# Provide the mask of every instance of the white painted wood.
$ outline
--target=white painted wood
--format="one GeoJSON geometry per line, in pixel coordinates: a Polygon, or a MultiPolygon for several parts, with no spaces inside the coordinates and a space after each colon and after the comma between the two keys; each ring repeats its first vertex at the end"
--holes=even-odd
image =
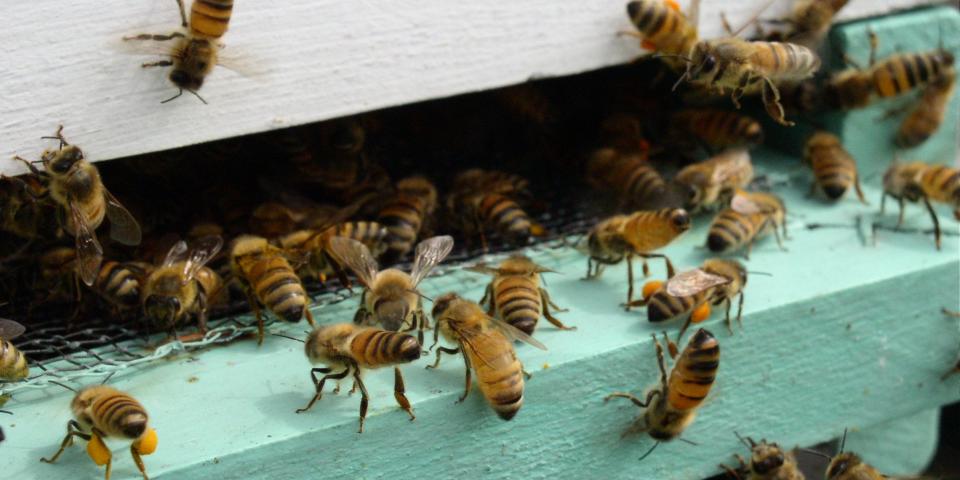
{"type": "MultiPolygon", "coordinates": [[[[16,154],[36,159],[45,145],[38,137],[51,134],[59,123],[65,124],[67,138],[83,147],[91,160],[98,161],[311,122],[379,108],[524,82],[529,78],[572,74],[627,61],[642,52],[634,39],[616,37],[615,31],[632,28],[625,13],[626,0],[488,0],[480,2],[441,0],[337,0],[237,1],[230,30],[223,39],[228,53],[256,64],[267,73],[252,79],[218,67],[201,91],[209,106],[188,95],[166,105],[158,103],[175,92],[161,69],[140,69],[139,63],[159,59],[118,54],[114,49],[122,35],[137,32],[169,32],[179,25],[174,0],[32,0],[3,2],[0,47],[5,73],[0,78],[0,173],[21,174],[23,166],[7,159],[16,154]]],[[[751,16],[767,0],[705,1],[701,9],[701,35],[707,38],[722,35],[718,12],[725,11],[735,26],[751,16]]],[[[929,0],[852,0],[842,13],[844,19],[889,12],[929,0]]],[[[763,16],[772,18],[789,10],[789,1],[779,0],[763,16]]]]}

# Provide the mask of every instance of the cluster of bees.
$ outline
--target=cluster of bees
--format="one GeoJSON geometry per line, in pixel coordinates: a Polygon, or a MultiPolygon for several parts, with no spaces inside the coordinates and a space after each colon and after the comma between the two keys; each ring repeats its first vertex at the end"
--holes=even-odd
{"type": "MultiPolygon", "coordinates": [[[[821,75],[817,49],[845,0],[800,0],[784,31],[762,32],[759,41],[729,37],[707,41],[697,37],[696,2],[686,15],[670,0],[637,0],[626,6],[644,48],[655,52],[654,58],[613,75],[602,99],[559,105],[551,99],[582,87],[520,85],[448,108],[419,106],[94,166],[60,129],[51,138],[60,144],[33,161],[17,157],[31,173],[0,179],[0,242],[5,248],[0,281],[10,300],[4,312],[28,318],[40,310],[66,307],[74,320],[97,312],[180,340],[205,333],[209,316],[235,299],[245,300],[258,321],[258,343],[265,341],[264,317],[314,326],[304,341],[315,393],[300,414],[321,400],[326,383],[350,379],[360,394],[359,432],[363,431],[369,396],[362,377],[365,370],[394,367],[396,403],[415,419],[400,368],[435,348],[441,335],[452,347],[437,347],[434,369],[443,354],[464,356],[467,397],[475,376],[482,395],[499,417],[510,421],[523,405],[525,371],[513,346],[517,340],[545,349],[533,336],[541,316],[560,330],[576,330],[553,315],[560,310],[540,281],[548,269],[517,253],[496,266],[479,263],[467,269],[493,276],[479,304],[451,292],[433,299],[429,317],[418,285],[454,250],[454,235],[470,249],[520,248],[549,233],[536,214],[548,201],[532,186],[547,168],[581,168],[590,194],[618,214],[595,220],[576,247],[587,255],[587,280],[599,278],[605,266],[627,261],[626,310],[644,306],[650,323],[684,319],[675,342],[665,337],[667,353],[676,361],[668,375],[663,347],[654,335],[660,383],[642,399],[620,391],[606,398],[626,398],[645,410],[628,431],[648,433],[658,443],[679,438],[710,391],[719,369],[719,342],[709,330],[697,329],[682,351],[676,346],[691,325],[708,319],[712,306],[725,305],[727,328],[732,331],[732,303],[740,320],[748,271],[740,261],[717,257],[680,273],[660,250],[690,229],[697,214],[714,214],[704,245],[717,255],[748,254],[756,241],[772,234],[780,246],[787,237],[785,204],[776,194],[758,187],[749,149],[764,142],[763,127],[752,117],[723,107],[727,97],[738,110],[742,98],[759,95],[764,111],[781,127],[794,125],[786,116],[831,108],[862,108],[876,99],[922,91],[892,142],[907,147],[925,142],[938,129],[955,83],[954,59],[946,50],[897,55],[829,76],[821,75]],[[315,326],[308,288],[333,279],[350,288],[352,276],[363,288],[354,322],[315,326]],[[502,145],[479,133],[492,117],[503,121],[510,154],[527,176],[485,166],[502,164],[502,145]],[[646,282],[636,296],[632,259],[641,258],[646,277],[650,258],[665,261],[667,279],[646,282]],[[440,159],[436,175],[408,174],[432,155],[440,159]],[[665,121],[640,114],[651,107],[668,113],[665,121]],[[464,169],[458,156],[480,160],[481,167],[464,169]],[[109,241],[102,243],[95,231],[109,223],[109,241]],[[434,343],[425,351],[424,335],[432,327],[434,343]],[[195,321],[197,333],[179,334],[195,321]],[[635,93],[641,77],[647,94],[635,93]],[[661,96],[664,87],[683,92],[661,96]],[[172,180],[170,172],[191,172],[172,180]],[[477,105],[497,105],[488,113],[477,105]]],[[[157,436],[142,405],[128,394],[100,384],[78,391],[71,405],[74,417],[53,463],[76,438],[87,441],[87,454],[110,475],[111,456],[103,438],[131,440],[131,454],[146,479],[142,458],[156,450],[157,436]]],[[[169,80],[180,90],[195,94],[218,62],[217,52],[231,16],[231,0],[197,0],[191,5],[189,23],[182,0],[178,0],[185,34],[128,36],[127,42],[175,41],[170,59],[143,65],[173,67],[169,80]]],[[[939,221],[930,202],[948,203],[960,220],[960,173],[955,168],[914,162],[893,164],[883,177],[883,193],[898,200],[901,224],[905,202],[923,202],[932,217],[940,247],[939,221]]],[[[811,190],[837,201],[852,189],[865,204],[855,161],[835,135],[819,130],[808,139],[802,160],[813,172],[811,190]]],[[[746,440],[753,457],[728,473],[752,479],[803,479],[792,454],[771,443],[746,440]]],[[[0,381],[21,381],[29,376],[28,359],[10,342],[26,329],[14,320],[0,320],[0,381]]],[[[826,473],[828,479],[884,478],[852,452],[834,456],[826,473]]]]}

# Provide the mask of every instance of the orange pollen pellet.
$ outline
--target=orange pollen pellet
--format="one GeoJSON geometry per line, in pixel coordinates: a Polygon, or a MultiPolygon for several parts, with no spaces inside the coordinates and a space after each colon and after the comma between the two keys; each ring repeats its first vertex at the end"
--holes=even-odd
{"type": "Polygon", "coordinates": [[[648,299],[657,291],[661,289],[663,285],[662,281],[655,280],[645,283],[642,289],[642,294],[644,299],[648,299]]]}
{"type": "Polygon", "coordinates": [[[694,310],[691,316],[691,323],[699,323],[709,318],[711,313],[711,309],[709,303],[703,303],[694,310]]]}

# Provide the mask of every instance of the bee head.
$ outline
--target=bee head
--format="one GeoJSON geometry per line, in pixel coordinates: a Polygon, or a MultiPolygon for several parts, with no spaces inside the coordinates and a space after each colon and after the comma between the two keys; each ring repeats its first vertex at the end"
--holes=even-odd
{"type": "Polygon", "coordinates": [[[185,90],[196,91],[203,85],[204,77],[199,75],[192,75],[184,68],[174,68],[169,75],[169,80],[176,86],[185,90]]]}
{"type": "Polygon", "coordinates": [[[700,79],[702,77],[713,77],[716,73],[719,64],[717,58],[712,52],[710,46],[705,42],[701,42],[696,45],[688,67],[687,74],[688,80],[693,81],[700,79]]]}
{"type": "Polygon", "coordinates": [[[55,151],[49,151],[44,153],[42,160],[47,170],[56,175],[64,175],[71,171],[84,157],[82,151],[77,147],[73,145],[65,145],[62,149],[55,151]]]}
{"type": "Polygon", "coordinates": [[[402,327],[405,320],[410,312],[410,306],[404,297],[392,300],[382,300],[377,302],[374,307],[377,317],[385,329],[392,331],[398,331],[402,327]]]}
{"type": "Polygon", "coordinates": [[[755,473],[763,475],[770,473],[781,467],[784,463],[785,459],[784,454],[777,444],[769,444],[763,440],[752,448],[751,468],[755,473]]]}
{"type": "Polygon", "coordinates": [[[144,302],[144,312],[147,318],[154,320],[160,326],[167,327],[173,324],[177,317],[181,309],[181,304],[178,298],[173,296],[159,295],[149,295],[144,302]]]}
{"type": "Polygon", "coordinates": [[[438,297],[434,301],[433,309],[431,313],[434,318],[438,317],[440,315],[448,309],[453,302],[461,298],[455,293],[451,292],[438,297]]]}
{"type": "Polygon", "coordinates": [[[827,480],[832,480],[837,478],[841,478],[843,474],[853,467],[861,463],[860,458],[855,454],[848,452],[844,453],[840,453],[832,459],[827,469],[826,476],[827,480]]]}

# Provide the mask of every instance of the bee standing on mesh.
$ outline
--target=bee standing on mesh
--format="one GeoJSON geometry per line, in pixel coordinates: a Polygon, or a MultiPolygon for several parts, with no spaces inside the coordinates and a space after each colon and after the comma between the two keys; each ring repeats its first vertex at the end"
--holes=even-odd
{"type": "Polygon", "coordinates": [[[191,5],[189,24],[183,0],[177,0],[182,26],[187,32],[175,32],[167,35],[151,34],[141,34],[130,37],[124,37],[124,41],[165,41],[176,40],[175,45],[168,54],[172,59],[141,64],[144,68],[173,66],[169,79],[179,90],[178,94],[160,103],[166,103],[181,96],[184,90],[193,94],[204,103],[207,102],[196,93],[202,86],[206,77],[218,63],[219,50],[224,46],[218,40],[226,33],[232,13],[233,0],[194,0],[191,5]]]}
{"type": "Polygon", "coordinates": [[[675,175],[674,182],[687,191],[687,198],[684,206],[691,212],[714,209],[728,202],[736,189],[745,188],[753,179],[754,172],[749,152],[743,148],[726,150],[708,159],[686,166],[675,175]]]}
{"type": "Polygon", "coordinates": [[[859,177],[855,160],[843,147],[838,137],[826,131],[817,131],[807,141],[804,148],[804,164],[812,169],[815,179],[811,185],[809,195],[813,195],[818,185],[829,200],[839,200],[852,185],[861,203],[867,204],[860,186],[859,177]]]}
{"type": "Polygon", "coordinates": [[[74,419],[67,423],[67,434],[61,444],[60,448],[51,459],[41,458],[44,463],[55,463],[67,447],[73,446],[74,437],[87,441],[87,453],[97,466],[106,465],[105,479],[110,480],[112,465],[112,453],[103,441],[109,438],[131,441],[130,452],[137,467],[146,480],[148,477],[140,455],[151,455],[156,449],[158,441],[156,431],[148,426],[148,414],[142,405],[130,395],[108,386],[97,385],[84,388],[77,392],[70,405],[74,419]]]}
{"type": "Polygon", "coordinates": [[[922,200],[931,217],[934,227],[936,247],[939,251],[941,247],[941,232],[938,218],[930,202],[944,203],[953,208],[955,218],[960,220],[960,170],[944,165],[932,165],[921,162],[895,163],[884,173],[883,183],[884,187],[881,199],[881,216],[884,212],[886,197],[890,196],[898,201],[899,211],[897,229],[903,224],[905,202],[917,203],[922,200]]]}
{"type": "Polygon", "coordinates": [[[24,163],[30,171],[44,182],[47,188],[44,197],[49,196],[58,207],[61,223],[67,232],[75,236],[78,274],[86,285],[92,286],[99,272],[103,256],[103,249],[94,232],[106,217],[111,222],[110,238],[124,245],[138,245],[141,240],[141,230],[136,220],[104,186],[97,167],[87,161],[80,148],[67,142],[62,134],[63,128],[62,124],[54,137],[44,137],[56,139],[61,143],[58,150],[44,150],[40,162],[45,166],[43,171],[38,170],[32,163],[18,156],[13,158],[24,163]]]}
{"type": "Polygon", "coordinates": [[[438,368],[442,353],[453,354],[462,353],[465,364],[466,380],[464,393],[457,402],[464,402],[472,387],[471,371],[476,374],[479,388],[487,402],[502,420],[510,420],[517,414],[523,403],[525,370],[516,355],[513,342],[519,340],[546,351],[546,346],[516,328],[485,313],[479,304],[463,299],[453,292],[436,298],[432,312],[435,323],[434,346],[440,334],[449,342],[457,344],[456,348],[439,347],[436,354],[436,361],[428,369],[438,368]]]}
{"type": "Polygon", "coordinates": [[[380,210],[377,220],[386,227],[388,233],[385,241],[387,246],[383,261],[390,263],[398,260],[412,250],[425,224],[434,213],[437,203],[437,189],[427,178],[420,176],[415,176],[402,179],[396,183],[397,191],[380,210]]]}
{"type": "Polygon", "coordinates": [[[551,300],[547,290],[540,286],[542,273],[554,272],[533,262],[530,258],[520,254],[516,254],[506,259],[496,268],[480,265],[466,268],[470,271],[490,274],[494,276],[479,304],[488,304],[487,314],[492,316],[496,314],[500,319],[528,335],[533,334],[541,315],[557,328],[563,330],[575,330],[575,327],[567,327],[549,311],[551,306],[559,311],[563,311],[551,300]]]}
{"type": "Polygon", "coordinates": [[[0,318],[0,381],[11,382],[23,380],[29,376],[29,368],[27,360],[24,354],[12,344],[12,340],[22,335],[26,328],[19,323],[12,320],[0,318]]]}
{"type": "MultiPolygon", "coordinates": [[[[700,328],[693,336],[675,363],[668,378],[665,365],[663,348],[656,338],[656,334],[652,335],[657,354],[658,364],[660,372],[660,385],[647,393],[644,400],[626,392],[615,392],[605,397],[605,402],[613,398],[627,398],[644,411],[624,433],[624,435],[645,432],[657,441],[647,453],[642,456],[641,460],[651,453],[662,442],[678,438],[694,420],[698,409],[708,394],[716,378],[719,366],[720,354],[719,343],[709,331],[700,328]]],[[[663,334],[672,358],[676,358],[676,346],[663,334]]]]}
{"type": "Polygon", "coordinates": [[[277,239],[278,244],[285,250],[303,252],[309,255],[307,261],[297,270],[300,277],[318,280],[324,284],[328,277],[334,274],[339,277],[343,285],[350,285],[342,266],[333,254],[330,241],[335,237],[351,238],[363,244],[371,251],[371,255],[375,258],[383,253],[388,247],[387,241],[388,231],[386,227],[376,222],[360,221],[345,221],[331,226],[318,229],[308,229],[295,231],[277,239]]]}
{"type": "Polygon", "coordinates": [[[486,232],[491,231],[495,232],[512,245],[524,245],[528,243],[531,236],[538,233],[540,227],[536,225],[518,201],[529,197],[528,182],[523,177],[495,170],[470,169],[457,175],[445,203],[452,222],[469,237],[479,236],[483,249],[487,250],[486,232]]]}
{"type": "Polygon", "coordinates": [[[612,148],[604,148],[594,152],[587,164],[586,180],[596,190],[603,192],[613,192],[618,204],[618,210],[638,209],[654,207],[664,197],[667,185],[657,170],[639,154],[623,154],[612,148]]]}
{"type": "Polygon", "coordinates": [[[731,206],[718,213],[708,229],[707,248],[714,253],[725,253],[739,250],[746,247],[744,255],[748,260],[754,241],[771,233],[775,235],[779,249],[784,250],[782,239],[787,238],[786,219],[786,210],[781,198],[768,193],[738,191],[731,201],[731,206]]]}
{"type": "Polygon", "coordinates": [[[418,341],[423,344],[423,331],[428,328],[427,321],[422,308],[421,295],[417,289],[419,284],[452,250],[454,242],[451,236],[437,236],[420,242],[417,246],[413,266],[410,274],[394,268],[380,270],[376,261],[367,247],[361,243],[349,238],[335,237],[330,241],[332,254],[356,275],[364,288],[359,307],[353,320],[358,324],[378,324],[389,331],[418,330],[418,341]]]}
{"type": "Polygon", "coordinates": [[[601,221],[591,229],[587,236],[588,266],[586,279],[598,278],[602,274],[603,266],[616,264],[627,259],[628,291],[625,307],[628,311],[633,303],[634,284],[632,260],[634,256],[643,258],[643,276],[649,275],[647,258],[664,258],[668,279],[674,275],[674,267],[667,256],[651,252],[664,247],[691,228],[691,220],[685,209],[668,209],[652,211],[638,211],[628,215],[618,215],[601,221]]]}
{"type": "MultiPolygon", "coordinates": [[[[354,383],[351,393],[359,388],[361,393],[359,433],[363,433],[369,398],[367,390],[362,378],[362,373],[367,370],[407,363],[417,360],[421,354],[421,344],[412,336],[371,327],[363,327],[348,323],[341,323],[315,328],[308,337],[305,346],[306,356],[312,364],[323,364],[327,366],[311,369],[311,378],[317,392],[307,405],[295,412],[300,413],[307,411],[322,397],[323,389],[326,381],[333,380],[337,382],[335,393],[339,391],[339,382],[352,374],[354,383]],[[318,373],[323,374],[323,378],[317,379],[318,373]]],[[[399,367],[394,367],[395,379],[394,394],[397,402],[410,416],[411,421],[415,419],[411,405],[405,394],[404,382],[399,367]]]]}
{"type": "Polygon", "coordinates": [[[943,121],[949,102],[953,95],[956,84],[956,71],[951,68],[943,74],[929,83],[924,90],[921,97],[913,108],[903,120],[897,133],[895,143],[902,148],[910,148],[921,144],[931,137],[939,128],[943,121]]]}
{"type": "Polygon", "coordinates": [[[734,454],[739,463],[739,467],[735,470],[721,463],[720,468],[726,471],[729,476],[737,479],[754,480],[805,480],[805,477],[799,467],[792,451],[784,452],[777,443],[768,443],[764,438],[757,444],[751,437],[741,438],[738,433],[737,438],[752,451],[749,464],[738,454],[734,454]]]}

